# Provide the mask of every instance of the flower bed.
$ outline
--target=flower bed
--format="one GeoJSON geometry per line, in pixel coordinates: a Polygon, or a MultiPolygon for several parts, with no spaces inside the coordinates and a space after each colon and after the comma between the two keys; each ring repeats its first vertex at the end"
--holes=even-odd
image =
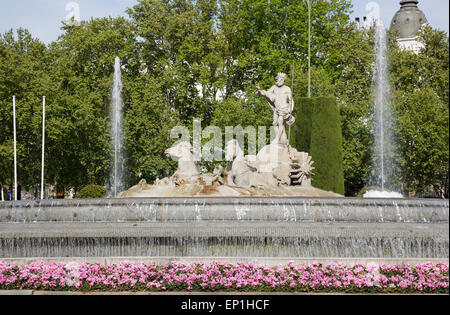
{"type": "Polygon", "coordinates": [[[153,264],[133,263],[124,261],[118,264],[105,265],[81,263],[53,263],[47,264],[40,262],[22,266],[0,262],[0,290],[81,291],[85,292],[94,291],[115,292],[122,291],[188,291],[263,292],[325,292],[358,293],[449,293],[449,281],[448,264],[442,263],[435,264],[427,263],[414,266],[406,265],[367,265],[355,264],[348,266],[341,264],[330,264],[326,265],[319,263],[297,266],[292,263],[274,268],[267,266],[240,263],[234,264],[219,262],[189,264],[174,262],[159,266],[153,264]]]}

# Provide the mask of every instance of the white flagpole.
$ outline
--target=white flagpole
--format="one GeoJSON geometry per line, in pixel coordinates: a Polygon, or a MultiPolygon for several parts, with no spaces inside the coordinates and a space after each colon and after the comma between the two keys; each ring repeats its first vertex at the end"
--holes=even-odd
{"type": "Polygon", "coordinates": [[[16,99],[14,95],[13,98],[13,120],[14,140],[14,200],[17,200],[17,156],[16,137],[16,99]]]}
{"type": "Polygon", "coordinates": [[[45,107],[46,99],[44,95],[43,98],[43,114],[42,133],[42,164],[41,183],[41,200],[45,199],[44,198],[44,162],[45,142],[45,111],[46,111],[45,107]]]}

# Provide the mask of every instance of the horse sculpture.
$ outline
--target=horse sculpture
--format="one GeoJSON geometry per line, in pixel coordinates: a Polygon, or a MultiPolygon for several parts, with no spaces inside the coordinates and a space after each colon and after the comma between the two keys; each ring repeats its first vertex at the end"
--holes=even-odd
{"type": "Polygon", "coordinates": [[[233,139],[227,143],[226,148],[226,153],[225,157],[227,162],[227,166],[226,171],[228,175],[228,185],[230,186],[251,187],[255,187],[257,184],[254,179],[254,175],[257,171],[257,168],[249,162],[249,157],[245,157],[243,152],[237,140],[233,139]]]}
{"type": "Polygon", "coordinates": [[[178,161],[178,169],[170,179],[174,183],[178,185],[185,183],[191,183],[195,182],[199,179],[200,173],[194,160],[193,147],[189,142],[183,141],[179,142],[170,148],[165,151],[165,154],[169,156],[178,161]]]}

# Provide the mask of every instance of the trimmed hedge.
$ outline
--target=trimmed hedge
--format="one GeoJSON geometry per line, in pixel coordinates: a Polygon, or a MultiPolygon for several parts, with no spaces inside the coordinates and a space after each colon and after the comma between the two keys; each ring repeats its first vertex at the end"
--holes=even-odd
{"type": "Polygon", "coordinates": [[[315,98],[298,98],[295,100],[296,106],[294,112],[296,118],[296,122],[291,131],[291,145],[300,151],[309,153],[314,161],[315,173],[313,180],[313,186],[327,191],[333,191],[339,194],[345,195],[343,164],[342,134],[340,113],[335,99],[331,97],[319,97],[315,98]]]}
{"type": "Polygon", "coordinates": [[[97,185],[90,185],[86,186],[82,189],[76,194],[76,198],[81,199],[101,198],[105,198],[107,194],[107,190],[105,187],[97,185]]]}

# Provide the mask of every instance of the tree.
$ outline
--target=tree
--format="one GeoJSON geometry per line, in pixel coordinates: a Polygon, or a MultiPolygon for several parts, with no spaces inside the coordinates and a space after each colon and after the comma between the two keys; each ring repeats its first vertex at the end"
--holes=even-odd
{"type": "Polygon", "coordinates": [[[328,62],[324,65],[331,78],[341,115],[342,121],[343,143],[343,158],[346,195],[354,196],[367,184],[370,171],[373,140],[371,135],[370,116],[373,109],[373,71],[372,67],[374,59],[373,40],[373,33],[357,29],[355,24],[339,27],[330,39],[326,49],[329,53],[328,62]]]}
{"type": "Polygon", "coordinates": [[[122,60],[124,67],[124,81],[139,74],[140,65],[139,60],[139,52],[132,26],[125,18],[102,18],[83,22],[79,25],[63,25],[64,33],[58,40],[50,45],[48,61],[49,71],[53,85],[48,91],[49,97],[47,132],[48,143],[47,158],[48,167],[46,174],[48,182],[59,186],[63,189],[79,188],[88,184],[107,185],[111,165],[110,127],[109,110],[114,68],[114,60],[117,55],[122,60]]]}
{"type": "Polygon", "coordinates": [[[127,110],[125,120],[125,134],[126,156],[127,160],[125,172],[127,176],[127,182],[131,184],[136,183],[143,178],[150,182],[156,179],[171,176],[176,169],[176,163],[164,154],[165,150],[176,140],[170,138],[170,130],[175,126],[180,125],[180,121],[164,98],[156,80],[147,75],[144,75],[126,83],[129,91],[126,101],[127,103],[127,110]]]}
{"type": "MultiPolygon", "coordinates": [[[[47,46],[24,30],[10,31],[0,36],[0,185],[11,184],[13,179],[12,96],[17,95],[19,176],[21,185],[36,188],[40,173],[42,96],[47,96],[46,160],[46,185],[56,186],[58,190],[83,187],[88,184],[107,185],[111,164],[110,120],[109,115],[114,60],[117,55],[122,61],[122,70],[128,186],[143,178],[150,180],[169,175],[174,169],[174,164],[163,152],[172,143],[168,133],[173,126],[180,124],[191,127],[193,118],[201,118],[203,127],[212,123],[224,130],[225,126],[272,126],[272,113],[264,99],[255,95],[256,84],[266,89],[273,85],[275,74],[282,72],[292,75],[291,66],[295,65],[294,97],[299,98],[307,95],[308,10],[306,1],[276,0],[138,0],[135,6],[127,10],[129,18],[107,18],[84,21],[77,25],[63,25],[63,33],[58,40],[47,46]]],[[[336,99],[341,118],[343,149],[343,163],[346,195],[355,196],[368,181],[373,141],[371,133],[372,96],[373,31],[360,30],[350,20],[351,1],[346,0],[313,0],[312,5],[312,97],[331,96],[336,99]]],[[[398,156],[408,190],[422,195],[430,186],[448,196],[448,89],[448,36],[426,26],[419,35],[425,47],[418,55],[400,50],[391,37],[390,55],[397,137],[399,141],[398,156]]],[[[299,101],[295,108],[300,108],[304,105],[299,101]]]]}
{"type": "MultiPolygon", "coordinates": [[[[273,84],[273,78],[279,72],[289,73],[293,63],[302,64],[307,63],[308,49],[308,10],[306,1],[287,1],[277,0],[273,1],[261,0],[221,0],[219,17],[220,27],[224,34],[229,52],[226,62],[228,78],[227,85],[227,95],[231,95],[237,91],[244,90],[246,85],[259,82],[263,88],[267,88],[273,84]]],[[[312,23],[312,65],[321,64],[321,55],[335,28],[348,23],[349,19],[350,0],[317,1],[313,0],[312,23]]]]}
{"type": "Polygon", "coordinates": [[[12,30],[0,36],[0,161],[0,186],[13,183],[13,114],[12,97],[16,96],[17,153],[18,181],[24,188],[35,186],[40,175],[42,124],[42,97],[51,84],[45,65],[47,50],[46,46],[38,40],[33,38],[29,32],[23,29],[18,29],[15,37],[12,30]]]}
{"type": "Polygon", "coordinates": [[[202,117],[207,123],[211,119],[216,103],[217,92],[224,86],[223,61],[223,55],[226,51],[222,37],[216,26],[217,4],[215,0],[170,0],[139,0],[137,5],[127,11],[136,27],[137,33],[143,40],[142,57],[148,72],[157,79],[161,93],[165,95],[170,107],[175,110],[184,124],[191,124],[194,117],[202,117]]]}
{"type": "Polygon", "coordinates": [[[407,193],[412,192],[419,196],[426,196],[426,192],[431,186],[434,191],[434,196],[449,196],[449,104],[449,46],[448,37],[444,32],[434,30],[427,26],[420,32],[420,41],[424,44],[424,48],[417,54],[401,50],[393,41],[390,55],[391,65],[391,73],[394,90],[394,97],[395,129],[399,147],[398,158],[403,173],[402,180],[405,184],[407,193]]]}

